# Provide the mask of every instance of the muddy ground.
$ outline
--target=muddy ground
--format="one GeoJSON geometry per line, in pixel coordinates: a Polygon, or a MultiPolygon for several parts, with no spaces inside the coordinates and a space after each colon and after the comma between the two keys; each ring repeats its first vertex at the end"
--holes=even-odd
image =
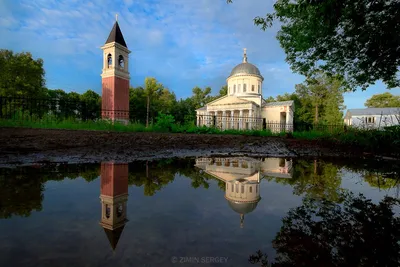
{"type": "Polygon", "coordinates": [[[275,137],[260,137],[233,135],[180,134],[160,133],[129,133],[97,131],[39,129],[14,128],[0,128],[0,165],[17,165],[38,162],[67,162],[71,163],[98,162],[110,160],[121,162],[128,162],[139,159],[148,159],[168,157],[185,157],[219,155],[231,155],[279,157],[358,157],[367,155],[362,151],[338,146],[332,143],[275,137]]]}

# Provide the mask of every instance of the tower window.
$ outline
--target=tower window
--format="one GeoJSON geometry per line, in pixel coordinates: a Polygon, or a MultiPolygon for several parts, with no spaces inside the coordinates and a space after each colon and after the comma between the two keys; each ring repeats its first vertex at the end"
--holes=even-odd
{"type": "Polygon", "coordinates": [[[252,193],[252,186],[249,187],[249,192],[252,193]]]}
{"type": "Polygon", "coordinates": [[[234,185],[232,183],[231,187],[231,191],[234,192],[234,185]]]}
{"type": "Polygon", "coordinates": [[[241,189],[241,193],[244,194],[244,186],[242,184],[241,189]]]}
{"type": "Polygon", "coordinates": [[[107,59],[107,66],[109,69],[112,65],[112,55],[110,54],[108,54],[107,59]]]}
{"type": "Polygon", "coordinates": [[[110,218],[110,212],[111,214],[110,209],[110,208],[108,204],[106,204],[105,210],[106,208],[105,215],[107,219],[110,218]]]}
{"type": "Polygon", "coordinates": [[[252,91],[256,90],[255,89],[255,86],[253,84],[252,86],[252,91]]]}
{"type": "Polygon", "coordinates": [[[261,86],[262,85],[258,84],[258,93],[260,93],[260,90],[261,86]]]}
{"type": "Polygon", "coordinates": [[[118,61],[119,67],[124,68],[124,59],[122,55],[119,55],[118,61]]]}
{"type": "Polygon", "coordinates": [[[247,88],[247,85],[245,84],[243,84],[243,92],[246,92],[247,88]]]}
{"type": "Polygon", "coordinates": [[[119,204],[117,208],[117,217],[121,217],[123,213],[123,205],[121,204],[119,204]]]}

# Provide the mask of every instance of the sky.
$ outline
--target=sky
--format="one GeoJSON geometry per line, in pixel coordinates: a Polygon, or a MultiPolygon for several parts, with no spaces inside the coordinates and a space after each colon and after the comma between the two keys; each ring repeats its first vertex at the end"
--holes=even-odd
{"type": "MultiPolygon", "coordinates": [[[[264,98],[294,92],[295,85],[304,81],[304,77],[293,73],[285,60],[285,54],[276,38],[279,25],[265,31],[254,25],[253,18],[273,11],[274,0],[234,0],[234,4],[226,4],[226,0],[95,0],[91,1],[75,0],[0,0],[0,49],[12,49],[15,52],[31,52],[34,58],[43,58],[46,75],[46,86],[51,89],[60,89],[82,93],[91,88],[101,95],[102,52],[100,48],[104,44],[115,21],[115,15],[118,14],[118,22],[130,52],[129,69],[131,76],[131,86],[143,86],[145,77],[153,77],[175,93],[178,99],[191,96],[193,87],[198,86],[203,87],[210,86],[215,95],[224,84],[232,69],[242,61],[243,48],[247,48],[248,61],[259,68],[264,78],[263,89],[264,98]]],[[[374,94],[382,93],[388,91],[383,83],[379,82],[365,90],[344,94],[346,108],[363,108],[366,100],[374,94]]],[[[389,90],[396,95],[400,95],[400,88],[389,90]]]]}

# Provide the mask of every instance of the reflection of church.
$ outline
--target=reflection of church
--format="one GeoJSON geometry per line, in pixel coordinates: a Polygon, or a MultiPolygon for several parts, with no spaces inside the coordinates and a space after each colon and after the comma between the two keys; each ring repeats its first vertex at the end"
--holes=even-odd
{"type": "Polygon", "coordinates": [[[256,208],[258,203],[261,199],[260,192],[260,180],[264,177],[291,178],[292,161],[281,158],[272,158],[258,159],[245,157],[241,158],[197,158],[195,166],[203,170],[208,174],[226,183],[225,192],[225,197],[227,200],[230,207],[240,215],[240,226],[243,227],[244,223],[244,215],[252,212],[256,208]]]}
{"type": "Polygon", "coordinates": [[[100,225],[103,227],[111,246],[114,251],[120,238],[126,222],[128,221],[126,218],[126,214],[128,195],[128,163],[119,164],[110,162],[101,163],[101,192],[100,196],[101,202],[101,220],[100,225]]]}

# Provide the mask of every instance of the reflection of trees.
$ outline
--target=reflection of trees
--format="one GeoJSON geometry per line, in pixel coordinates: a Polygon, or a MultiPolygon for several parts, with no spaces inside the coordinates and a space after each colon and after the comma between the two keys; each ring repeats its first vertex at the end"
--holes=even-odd
{"type": "Polygon", "coordinates": [[[379,173],[375,172],[365,172],[364,177],[365,181],[372,187],[377,187],[377,188],[385,190],[390,189],[396,187],[399,183],[399,179],[385,177],[384,174],[379,173]]]}
{"type": "Polygon", "coordinates": [[[128,179],[129,185],[134,185],[139,187],[144,186],[144,194],[147,196],[151,196],[161,189],[166,185],[174,180],[176,171],[173,165],[168,162],[162,161],[157,162],[155,161],[140,161],[129,165],[129,177],[128,179]]]}
{"type": "MultiPolygon", "coordinates": [[[[362,195],[356,196],[349,194],[341,194],[344,201],[342,205],[326,200],[317,200],[309,198],[305,198],[302,206],[292,209],[283,220],[283,225],[272,244],[278,253],[272,266],[400,266],[400,216],[394,214],[393,208],[400,205],[400,200],[394,198],[386,197],[376,205],[362,195]]],[[[250,257],[249,261],[254,264],[261,264],[261,266],[267,266],[268,259],[266,254],[258,252],[250,257]]]]}
{"type": "MultiPolygon", "coordinates": [[[[194,160],[189,159],[164,159],[166,160],[152,161],[140,161],[130,164],[129,177],[129,184],[141,187],[143,185],[145,195],[150,196],[154,195],[158,191],[159,191],[175,179],[175,175],[181,175],[192,180],[191,184],[193,188],[198,188],[200,187],[209,188],[209,180],[217,180],[210,175],[194,167],[194,160]]],[[[225,188],[224,182],[222,187],[225,188]]],[[[220,183],[218,183],[219,187],[220,183]]]]}
{"type": "Polygon", "coordinates": [[[319,160],[310,161],[304,160],[299,160],[295,161],[294,160],[292,177],[291,179],[275,178],[267,178],[270,180],[272,179],[279,183],[292,185],[294,194],[299,195],[305,194],[307,196],[313,198],[322,198],[334,201],[338,201],[339,197],[341,181],[341,177],[339,173],[339,167],[331,163],[329,163],[319,160]]]}
{"type": "Polygon", "coordinates": [[[42,209],[43,187],[40,177],[36,176],[29,176],[17,174],[17,175],[10,176],[11,170],[1,172],[0,177],[0,218],[9,218],[14,215],[26,217],[30,216],[31,212],[34,210],[39,211],[42,209]]]}
{"type": "Polygon", "coordinates": [[[9,218],[13,216],[20,216],[29,217],[32,211],[39,211],[42,209],[42,205],[44,185],[47,181],[60,181],[66,178],[75,179],[78,177],[82,177],[88,181],[92,181],[94,176],[98,177],[100,172],[100,168],[98,164],[78,164],[74,165],[54,164],[47,164],[47,165],[18,168],[16,169],[2,169],[0,175],[0,218],[9,218]]]}

